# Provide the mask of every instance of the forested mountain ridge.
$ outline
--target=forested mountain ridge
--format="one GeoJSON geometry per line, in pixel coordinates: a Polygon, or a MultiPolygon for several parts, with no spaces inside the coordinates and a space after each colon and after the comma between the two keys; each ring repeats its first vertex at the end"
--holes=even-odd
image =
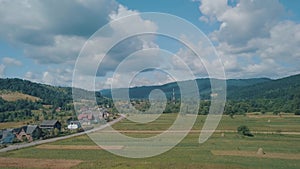
{"type": "MultiPolygon", "coordinates": [[[[177,82],[174,82],[166,84],[159,86],[148,86],[134,87],[129,89],[130,97],[130,98],[135,99],[147,99],[149,95],[150,92],[155,89],[159,89],[165,92],[167,98],[171,98],[174,90],[176,98],[180,98],[180,91],[177,82]]],[[[230,91],[235,91],[238,89],[242,89],[242,88],[257,84],[273,81],[271,79],[265,78],[254,78],[252,79],[232,79],[226,80],[227,88],[227,92],[230,91]]],[[[196,81],[201,98],[202,99],[208,99],[210,98],[211,90],[210,79],[206,78],[202,78],[204,79],[196,79],[196,81]]],[[[103,96],[111,98],[111,90],[109,89],[105,89],[100,91],[103,96]]],[[[116,89],[116,91],[121,90],[125,90],[123,89],[116,89]]],[[[233,93],[235,92],[231,93],[229,94],[235,94],[233,93]]]]}
{"type": "MultiPolygon", "coordinates": [[[[276,114],[280,112],[284,112],[291,113],[300,114],[300,74],[274,80],[266,78],[242,79],[232,79],[226,80],[227,88],[227,100],[225,110],[225,114],[243,114],[247,112],[272,112],[276,114]]],[[[180,91],[176,82],[159,86],[147,86],[130,88],[129,91],[131,99],[148,99],[149,93],[154,89],[160,89],[165,92],[168,99],[170,100],[172,98],[173,88],[175,92],[176,99],[180,99],[180,91]]],[[[210,100],[211,89],[210,88],[210,79],[197,79],[196,81],[198,85],[201,100],[210,100]]],[[[208,109],[209,103],[203,103],[200,109],[199,114],[204,114],[208,113],[208,109]]],[[[101,90],[102,95],[106,97],[111,97],[111,92],[108,88],[107,90],[101,90]]],[[[117,91],[123,89],[115,89],[117,91]]]]}
{"type": "Polygon", "coordinates": [[[10,79],[6,78],[8,79],[0,79],[0,90],[5,90],[15,92],[19,92],[25,94],[26,94],[37,97],[41,99],[41,103],[44,104],[54,105],[56,107],[60,107],[64,105],[66,103],[68,103],[72,101],[72,89],[68,87],[56,87],[44,84],[36,83],[26,80],[18,79],[16,78],[10,79]]]}
{"type": "Polygon", "coordinates": [[[279,79],[269,81],[245,87],[240,88],[236,90],[229,90],[228,93],[228,98],[231,99],[236,99],[240,100],[245,99],[276,99],[280,98],[288,100],[290,100],[296,97],[300,97],[300,73],[299,75],[295,75],[279,79]]]}

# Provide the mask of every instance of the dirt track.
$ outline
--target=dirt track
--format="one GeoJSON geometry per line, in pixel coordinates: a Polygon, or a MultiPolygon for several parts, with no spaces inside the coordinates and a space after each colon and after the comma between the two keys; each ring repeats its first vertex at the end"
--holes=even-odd
{"type": "Polygon", "coordinates": [[[44,144],[46,145],[40,145],[35,148],[44,149],[52,149],[69,150],[99,150],[103,149],[110,150],[116,150],[121,149],[125,146],[102,146],[100,147],[96,145],[48,145],[44,144]]]}
{"type": "Polygon", "coordinates": [[[235,150],[231,151],[232,150],[227,151],[223,150],[213,150],[211,151],[213,155],[230,156],[250,157],[265,158],[285,159],[298,160],[300,160],[300,154],[282,153],[270,153],[266,152],[266,154],[257,154],[257,152],[253,151],[239,151],[235,150]]]}

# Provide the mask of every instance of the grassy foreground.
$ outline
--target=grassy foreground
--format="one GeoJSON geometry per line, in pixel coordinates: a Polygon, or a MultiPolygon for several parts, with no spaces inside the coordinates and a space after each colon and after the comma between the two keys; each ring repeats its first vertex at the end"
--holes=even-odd
{"type": "MultiPolygon", "coordinates": [[[[13,160],[17,158],[36,159],[46,159],[75,160],[81,161],[78,165],[69,167],[65,165],[65,168],[85,169],[94,168],[114,168],[119,169],[128,168],[173,168],[171,169],[180,168],[226,168],[230,169],[249,168],[273,169],[280,168],[298,169],[300,166],[300,135],[291,135],[279,134],[282,132],[300,132],[300,118],[296,117],[288,116],[279,117],[275,116],[260,115],[255,117],[237,116],[232,120],[230,117],[224,116],[217,130],[234,130],[241,125],[247,125],[253,131],[263,131],[274,132],[274,134],[254,134],[256,137],[243,137],[231,132],[226,133],[222,135],[223,132],[215,133],[208,141],[203,144],[198,143],[199,132],[195,132],[200,130],[206,116],[199,116],[193,130],[184,140],[171,150],[158,156],[144,159],[132,159],[116,156],[106,151],[97,149],[94,150],[90,148],[96,146],[87,135],[48,144],[48,148],[57,146],[60,148],[46,149],[47,146],[38,146],[0,154],[0,158],[9,158],[13,160]],[[255,155],[259,148],[263,148],[267,156],[261,155],[255,155]],[[233,151],[239,155],[231,155],[233,151]],[[223,156],[219,154],[215,152],[223,152],[223,156]],[[76,149],[69,148],[76,145],[76,149]],[[248,156],[252,153],[255,156],[248,156]]],[[[154,122],[147,125],[138,124],[125,120],[115,125],[114,128],[127,131],[136,130],[163,130],[169,127],[175,118],[175,113],[162,116],[154,122]]],[[[152,136],[154,133],[134,133],[126,132],[126,134],[135,137],[145,137],[152,136]]],[[[0,168],[40,168],[34,164],[27,166],[0,166],[0,168]]]]}

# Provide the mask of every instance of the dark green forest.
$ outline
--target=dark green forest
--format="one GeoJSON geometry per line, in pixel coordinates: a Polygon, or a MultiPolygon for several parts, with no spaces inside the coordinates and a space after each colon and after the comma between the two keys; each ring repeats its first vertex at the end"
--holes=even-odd
{"type": "MultiPolygon", "coordinates": [[[[227,100],[225,110],[225,114],[244,114],[248,112],[263,112],[261,113],[272,112],[277,115],[281,112],[289,113],[300,114],[300,74],[288,77],[274,80],[266,78],[242,79],[232,79],[226,80],[227,88],[227,100]]],[[[160,86],[149,86],[137,87],[129,89],[129,94],[131,99],[136,99],[147,100],[148,97],[151,91],[155,89],[159,89],[165,92],[167,98],[171,101],[173,90],[174,88],[177,103],[180,103],[180,91],[177,83],[170,83],[160,86]]],[[[211,89],[210,88],[210,79],[197,79],[196,81],[198,86],[201,100],[199,114],[207,114],[209,109],[211,89]]],[[[180,105],[174,104],[168,104],[165,111],[166,113],[173,112],[179,109],[180,105]]],[[[108,89],[101,91],[102,96],[111,97],[111,91],[108,89]]],[[[121,91],[122,89],[116,89],[121,91]]]]}

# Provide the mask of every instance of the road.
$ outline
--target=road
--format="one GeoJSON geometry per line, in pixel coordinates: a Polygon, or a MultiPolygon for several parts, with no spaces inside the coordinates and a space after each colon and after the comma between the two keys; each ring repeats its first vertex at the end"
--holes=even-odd
{"type": "Polygon", "coordinates": [[[0,148],[0,152],[6,152],[14,150],[22,149],[23,148],[30,147],[47,143],[49,143],[61,140],[68,139],[70,138],[79,136],[91,133],[96,131],[101,130],[108,126],[110,126],[120,121],[126,117],[124,115],[120,115],[120,117],[108,123],[84,132],[72,134],[73,135],[68,135],[66,136],[53,138],[44,140],[40,140],[36,141],[30,143],[20,144],[9,145],[8,147],[1,149],[0,148]]]}

